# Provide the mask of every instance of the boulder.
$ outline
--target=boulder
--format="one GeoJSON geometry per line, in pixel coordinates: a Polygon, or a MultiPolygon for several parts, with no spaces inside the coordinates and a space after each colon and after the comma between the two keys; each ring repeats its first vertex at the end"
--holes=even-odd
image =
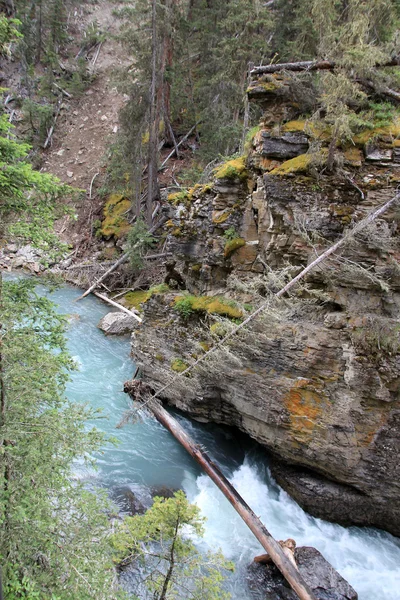
{"type": "Polygon", "coordinates": [[[121,312],[110,312],[103,317],[98,324],[98,327],[107,335],[122,335],[130,333],[134,331],[138,322],[132,317],[125,313],[121,312]]]}
{"type": "Polygon", "coordinates": [[[278,137],[273,136],[266,132],[263,132],[262,137],[263,141],[262,156],[269,158],[274,158],[286,160],[298,156],[307,152],[309,146],[308,139],[305,135],[297,133],[286,133],[278,137]]]}
{"type": "Polygon", "coordinates": [[[116,503],[123,513],[126,513],[132,516],[139,514],[143,514],[146,512],[146,508],[143,504],[138,498],[136,493],[128,486],[119,486],[111,489],[110,494],[111,497],[116,503]]]}
{"type": "MultiPolygon", "coordinates": [[[[312,547],[300,547],[295,550],[294,554],[299,572],[313,592],[317,600],[357,600],[358,594],[352,587],[332,566],[322,555],[319,551],[312,547]]],[[[265,565],[258,563],[253,563],[248,568],[247,580],[252,596],[257,599],[280,600],[297,600],[297,596],[291,589],[278,569],[272,564],[265,565]]]]}

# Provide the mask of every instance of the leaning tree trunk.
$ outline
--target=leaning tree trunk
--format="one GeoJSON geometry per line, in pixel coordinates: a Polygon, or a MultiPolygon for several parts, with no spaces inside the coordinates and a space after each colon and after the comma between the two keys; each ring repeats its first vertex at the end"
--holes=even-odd
{"type": "MultiPolygon", "coordinates": [[[[194,441],[181,426],[157,401],[153,400],[146,402],[146,406],[154,415],[159,422],[170,431],[175,438],[180,442],[185,449],[197,462],[222,492],[261,544],[301,600],[316,600],[314,595],[296,568],[289,559],[261,521],[215,464],[201,448],[194,441]]],[[[135,387],[137,382],[129,381],[124,384],[124,391],[129,394],[136,399],[135,387]]]]}

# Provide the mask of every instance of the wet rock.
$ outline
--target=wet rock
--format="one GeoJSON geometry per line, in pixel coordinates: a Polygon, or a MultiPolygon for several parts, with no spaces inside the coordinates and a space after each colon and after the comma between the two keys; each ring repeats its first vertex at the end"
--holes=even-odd
{"type": "MultiPolygon", "coordinates": [[[[314,547],[300,547],[295,550],[294,555],[300,573],[313,592],[317,600],[357,600],[358,594],[350,585],[314,547]]],[[[258,600],[297,600],[297,596],[291,589],[279,571],[273,564],[267,565],[254,563],[248,567],[248,584],[253,597],[258,600]]]]}
{"type": "Polygon", "coordinates": [[[110,496],[116,503],[123,512],[127,513],[132,516],[139,514],[143,514],[146,512],[146,508],[138,498],[136,494],[132,490],[129,486],[122,486],[110,489],[110,496]]]}
{"type": "Polygon", "coordinates": [[[262,156],[269,158],[274,158],[286,160],[298,156],[307,152],[309,146],[308,139],[305,135],[297,133],[286,133],[278,137],[273,136],[266,132],[263,132],[262,137],[263,141],[262,156]]]}
{"type": "Polygon", "coordinates": [[[130,333],[134,331],[137,325],[137,321],[132,317],[125,313],[121,312],[110,312],[103,317],[98,324],[98,327],[107,335],[122,335],[130,333]]]}
{"type": "Polygon", "coordinates": [[[152,498],[158,497],[167,498],[172,498],[174,495],[178,490],[179,489],[170,488],[166,486],[155,486],[151,487],[150,492],[152,498]]]}

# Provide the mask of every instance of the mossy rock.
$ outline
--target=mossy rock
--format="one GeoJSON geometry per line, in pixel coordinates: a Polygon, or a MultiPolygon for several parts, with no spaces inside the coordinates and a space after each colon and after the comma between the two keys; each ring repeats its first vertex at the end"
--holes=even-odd
{"type": "Polygon", "coordinates": [[[246,166],[246,156],[242,156],[237,158],[230,160],[219,166],[215,171],[215,175],[216,179],[232,179],[230,180],[238,179],[242,181],[246,180],[248,178],[248,174],[246,166]]]}
{"type": "Polygon", "coordinates": [[[270,175],[277,175],[282,176],[294,174],[296,173],[307,172],[308,169],[312,161],[312,157],[311,154],[302,154],[284,162],[278,167],[270,171],[270,175]]]}
{"type": "Polygon", "coordinates": [[[371,140],[384,138],[386,137],[392,139],[400,138],[400,117],[398,117],[389,125],[381,127],[377,127],[372,129],[368,129],[354,136],[353,139],[354,143],[360,146],[364,146],[366,144],[371,140]]]}
{"type": "Polygon", "coordinates": [[[232,213],[232,209],[224,209],[221,211],[213,211],[212,216],[212,222],[215,224],[219,224],[223,223],[230,217],[232,213]]]}
{"type": "Polygon", "coordinates": [[[180,204],[184,204],[187,202],[189,193],[186,189],[182,191],[171,194],[169,194],[167,199],[169,203],[175,206],[177,206],[180,204]]]}
{"type": "Polygon", "coordinates": [[[224,256],[225,258],[229,258],[232,254],[240,248],[246,245],[246,240],[243,238],[238,237],[228,241],[225,245],[224,252],[224,256]]]}
{"type": "Polygon", "coordinates": [[[179,358],[175,358],[171,363],[171,369],[177,373],[181,373],[187,369],[189,365],[179,358]]]}
{"type": "Polygon", "coordinates": [[[238,319],[242,318],[243,314],[240,308],[238,308],[234,302],[226,298],[222,297],[198,296],[179,296],[174,299],[175,308],[180,312],[180,305],[184,310],[181,311],[186,317],[195,312],[219,315],[233,319],[238,319]]]}
{"type": "Polygon", "coordinates": [[[161,284],[151,288],[148,290],[139,290],[127,293],[124,296],[125,303],[128,308],[135,308],[139,310],[142,304],[146,303],[154,294],[160,294],[168,292],[169,288],[167,284],[161,284]]]}
{"type": "Polygon", "coordinates": [[[137,290],[139,291],[129,292],[124,296],[125,302],[128,308],[133,308],[140,309],[140,305],[146,302],[151,298],[152,294],[149,290],[137,290]]]}
{"type": "Polygon", "coordinates": [[[128,212],[131,207],[131,201],[121,194],[111,194],[106,201],[103,211],[104,218],[99,232],[104,237],[109,238],[113,236],[118,239],[125,236],[127,234],[131,227],[124,215],[128,212]]]}

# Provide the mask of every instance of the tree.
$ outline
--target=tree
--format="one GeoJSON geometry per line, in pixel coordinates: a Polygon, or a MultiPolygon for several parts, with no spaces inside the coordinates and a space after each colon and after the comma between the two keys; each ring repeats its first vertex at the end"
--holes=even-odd
{"type": "Polygon", "coordinates": [[[35,292],[36,281],[3,282],[1,302],[0,421],[0,559],[7,598],[79,599],[113,597],[114,572],[110,560],[108,541],[109,526],[103,496],[89,492],[71,477],[73,461],[90,456],[104,444],[105,438],[96,428],[86,429],[86,422],[98,416],[91,408],[68,401],[65,397],[64,390],[69,373],[74,366],[66,350],[65,339],[65,318],[57,314],[52,303],[35,292]]]}
{"type": "Polygon", "coordinates": [[[125,518],[114,537],[116,560],[122,567],[131,563],[144,566],[146,585],[153,596],[154,600],[167,600],[178,597],[196,600],[222,600],[231,597],[221,589],[224,578],[221,570],[232,569],[232,565],[226,561],[220,553],[209,553],[204,558],[196,548],[190,536],[203,534],[203,519],[198,508],[190,504],[182,491],[177,491],[172,498],[167,499],[156,497],[153,505],[145,514],[125,518]]]}
{"type": "MultiPolygon", "coordinates": [[[[30,279],[3,282],[0,273],[0,561],[4,590],[8,600],[20,599],[67,600],[74,598],[116,598],[108,535],[109,527],[104,499],[100,493],[90,493],[72,478],[73,462],[79,459],[89,460],[105,441],[104,436],[95,428],[87,429],[87,421],[98,416],[90,408],[68,401],[65,396],[65,384],[74,365],[66,350],[65,334],[66,320],[56,313],[53,303],[35,293],[36,282],[30,279]]],[[[66,210],[59,200],[72,190],[50,175],[34,171],[27,159],[30,146],[18,142],[12,135],[12,128],[4,115],[0,115],[0,200],[1,234],[29,242],[49,252],[60,249],[54,231],[54,220],[66,210]]]]}

